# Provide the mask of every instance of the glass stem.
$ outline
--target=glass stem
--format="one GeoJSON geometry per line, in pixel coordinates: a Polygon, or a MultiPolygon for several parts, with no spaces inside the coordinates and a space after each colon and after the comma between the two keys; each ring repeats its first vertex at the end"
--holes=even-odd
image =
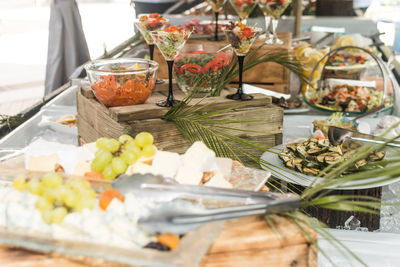
{"type": "Polygon", "coordinates": [[[218,22],[219,12],[215,12],[215,41],[218,41],[218,22]]]}
{"type": "Polygon", "coordinates": [[[154,46],[156,45],[152,44],[149,44],[149,50],[150,56],[150,60],[153,60],[154,54],[154,46]]]}
{"type": "Polygon", "coordinates": [[[245,56],[239,56],[238,54],[237,58],[238,56],[239,70],[239,85],[237,93],[240,95],[244,94],[243,93],[242,84],[243,86],[242,79],[243,74],[242,76],[243,71],[244,59],[245,56]]]}
{"type": "Polygon", "coordinates": [[[172,75],[172,71],[174,62],[173,60],[169,60],[167,61],[168,67],[169,83],[169,90],[167,100],[168,102],[173,103],[174,99],[173,92],[172,75]]]}
{"type": "Polygon", "coordinates": [[[266,28],[265,32],[266,38],[269,38],[270,36],[270,29],[271,17],[267,15],[265,15],[265,23],[266,27],[265,30],[266,28]]]}
{"type": "Polygon", "coordinates": [[[278,24],[278,19],[272,18],[271,17],[271,22],[270,22],[272,27],[271,28],[273,36],[273,39],[275,43],[278,39],[277,36],[276,31],[278,24]]]}

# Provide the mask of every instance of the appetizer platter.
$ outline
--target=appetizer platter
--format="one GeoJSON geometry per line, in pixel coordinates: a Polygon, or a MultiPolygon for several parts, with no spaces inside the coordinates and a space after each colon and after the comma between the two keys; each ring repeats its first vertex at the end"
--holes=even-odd
{"type": "MultiPolygon", "coordinates": [[[[293,155],[287,152],[287,146],[292,147],[302,146],[297,144],[280,145],[272,148],[270,152],[265,152],[260,158],[275,166],[269,168],[273,176],[287,182],[307,187],[313,184],[317,184],[325,178],[316,176],[321,170],[315,166],[327,166],[336,160],[340,160],[342,156],[336,152],[329,151],[329,148],[333,149],[332,145],[328,147],[328,152],[319,156],[319,162],[314,165],[307,165],[307,160],[296,156],[299,154],[294,154],[294,157],[286,156],[286,153],[293,155]],[[278,156],[280,153],[285,160],[288,159],[287,163],[278,156]],[[302,165],[303,160],[306,165],[302,165]],[[301,169],[302,172],[296,171],[301,169]],[[306,167],[308,166],[312,166],[312,168],[306,167]]],[[[384,160],[380,163],[380,159],[384,157],[387,161],[393,158],[396,152],[393,150],[388,150],[384,152],[379,151],[375,154],[359,163],[360,167],[354,166],[354,171],[361,170],[369,168],[368,164],[371,163],[370,168],[379,168],[383,166],[387,166],[384,160]]],[[[367,189],[372,187],[367,183],[379,180],[381,177],[376,177],[374,178],[351,181],[345,183],[338,187],[333,187],[334,189],[347,190],[354,190],[367,189]]],[[[392,180],[383,180],[378,184],[374,184],[373,187],[383,186],[400,181],[400,177],[392,180]]],[[[318,146],[314,149],[321,150],[320,146],[318,146]]],[[[312,161],[314,162],[314,157],[311,157],[312,161]]],[[[308,138],[305,142],[309,142],[308,138]]]]}
{"type": "Polygon", "coordinates": [[[372,82],[338,79],[327,79],[321,84],[321,88],[309,90],[305,93],[305,102],[316,109],[333,112],[341,111],[350,114],[360,114],[371,110],[383,104],[385,105],[385,111],[391,108],[393,104],[393,98],[389,95],[385,95],[386,92],[376,89],[376,83],[372,82]]]}
{"type": "Polygon", "coordinates": [[[162,264],[169,266],[191,266],[200,260],[199,251],[205,253],[213,238],[221,228],[221,223],[210,223],[188,233],[182,237],[168,233],[151,234],[141,229],[138,225],[139,218],[145,217],[161,205],[188,206],[195,210],[209,204],[188,202],[184,200],[170,200],[162,194],[155,198],[154,194],[133,192],[124,194],[111,187],[111,181],[124,173],[128,175],[148,173],[170,178],[181,184],[257,191],[263,187],[270,174],[260,170],[255,170],[244,167],[239,163],[226,158],[217,158],[214,152],[200,142],[196,142],[182,155],[171,152],[157,150],[151,134],[144,132],[133,138],[125,134],[118,139],[100,138],[94,143],[79,147],[39,140],[28,146],[23,157],[13,159],[1,164],[2,174],[0,193],[0,243],[46,252],[52,251],[63,254],[102,258],[122,263],[146,266],[158,266],[162,264]]]}

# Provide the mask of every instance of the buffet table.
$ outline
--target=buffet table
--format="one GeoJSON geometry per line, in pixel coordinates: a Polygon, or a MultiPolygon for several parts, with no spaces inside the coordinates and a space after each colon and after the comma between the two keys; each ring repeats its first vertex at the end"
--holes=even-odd
{"type": "MultiPolygon", "coordinates": [[[[220,251],[221,246],[225,247],[228,240],[242,234],[248,242],[241,247],[239,242],[232,241],[228,249],[234,249],[233,255],[237,254],[238,250],[242,251],[244,246],[253,248],[247,251],[247,258],[257,260],[257,256],[263,255],[260,244],[264,250],[273,250],[285,253],[285,257],[272,257],[271,261],[281,260],[282,266],[287,266],[288,261],[298,259],[302,254],[303,260],[308,260],[302,266],[316,266],[316,258],[311,257],[312,246],[306,245],[297,233],[290,239],[290,247],[287,242],[283,244],[275,238],[273,241],[265,239],[272,230],[267,227],[266,223],[258,218],[247,219],[242,221],[253,220],[253,224],[239,224],[242,220],[227,223],[224,229],[215,241],[214,245],[202,262],[206,266],[224,266],[223,261],[235,258],[235,262],[240,262],[238,257],[223,257],[226,253],[220,251]],[[292,251],[289,255],[287,250],[292,251]]],[[[64,92],[42,108],[40,112],[0,141],[0,148],[4,149],[8,148],[21,149],[38,138],[72,144],[78,144],[78,137],[77,130],[73,127],[67,130],[58,128],[51,121],[64,114],[76,112],[76,92],[80,87],[75,85],[70,87],[64,92]]],[[[377,233],[342,230],[330,230],[333,235],[352,247],[359,246],[364,249],[355,249],[356,254],[363,259],[368,259],[372,252],[366,253],[367,249],[382,256],[388,254],[388,262],[386,266],[398,260],[388,249],[380,249],[381,245],[398,246],[400,227],[399,223],[400,213],[397,207],[386,207],[382,211],[379,231],[384,233],[377,233]],[[379,238],[379,243],[364,243],[368,239],[374,239],[379,238]]],[[[56,262],[58,266],[86,266],[83,263],[53,255],[49,255],[17,249],[2,247],[0,261],[5,266],[24,266],[33,264],[29,266],[53,266],[56,262]]],[[[285,114],[283,129],[283,142],[289,142],[301,135],[309,135],[310,123],[322,113],[310,111],[304,114],[293,115],[285,114]]],[[[392,202],[397,201],[400,188],[400,182],[382,186],[382,200],[392,202]]],[[[321,248],[326,249],[332,253],[337,262],[344,262],[337,251],[325,240],[319,240],[321,248]]],[[[327,260],[320,254],[318,260],[320,266],[329,266],[327,260]]],[[[275,255],[274,253],[268,253],[263,259],[268,256],[275,255]]],[[[345,224],[336,227],[343,228],[345,224]]]]}
{"type": "MultiPolygon", "coordinates": [[[[47,141],[76,145],[91,142],[101,137],[117,138],[122,134],[132,134],[138,131],[134,124],[139,122],[146,126],[140,126],[140,131],[152,132],[156,119],[157,129],[154,134],[156,140],[160,140],[159,148],[169,151],[177,151],[181,153],[186,150],[188,143],[174,125],[175,139],[180,144],[163,142],[162,138],[170,138],[165,133],[167,123],[172,124],[161,119],[163,108],[155,108],[155,101],[167,97],[166,89],[162,91],[155,90],[147,105],[128,107],[128,111],[121,107],[107,108],[96,100],[86,79],[74,81],[74,84],[41,108],[39,112],[0,141],[0,156],[17,153],[33,142],[41,138],[47,141]],[[78,128],[57,124],[57,118],[67,114],[78,114],[78,128]],[[140,118],[131,116],[140,113],[140,118]]],[[[263,217],[253,216],[225,222],[220,232],[215,229],[216,237],[207,241],[210,246],[208,251],[199,251],[195,262],[191,262],[184,266],[242,266],[246,264],[250,266],[330,266],[329,260],[317,251],[316,244],[307,241],[299,227],[286,220],[276,221],[274,226],[269,225],[263,217]]],[[[352,251],[364,261],[371,262],[371,251],[387,260],[378,263],[388,266],[398,263],[398,259],[387,246],[400,246],[400,224],[400,209],[396,206],[382,208],[380,215],[359,217],[361,224],[356,227],[348,226],[354,217],[346,218],[354,213],[350,213],[337,217],[329,223],[329,218],[336,215],[329,213],[322,220],[332,228],[328,232],[334,237],[348,245],[352,251]],[[379,242],[365,242],[377,238],[379,242]],[[381,233],[365,232],[369,230],[381,233]]],[[[265,145],[271,146],[293,142],[300,137],[309,137],[312,123],[315,119],[325,119],[327,114],[307,108],[285,114],[282,127],[283,110],[271,104],[271,97],[265,97],[263,89],[259,89],[259,94],[251,101],[249,112],[258,111],[256,118],[263,126],[272,128],[249,129],[249,131],[263,130],[261,135],[252,136],[243,134],[246,138],[251,137],[263,139],[265,145]]],[[[0,265],[6,266],[124,266],[118,263],[112,263],[105,260],[86,257],[72,253],[66,254],[53,248],[46,254],[15,248],[12,243],[10,246],[0,246],[0,265]]],[[[400,181],[392,182],[370,190],[378,197],[387,202],[397,202],[400,191],[400,181]]],[[[315,232],[311,230],[311,237],[318,240],[319,247],[327,252],[333,262],[344,266],[354,263],[354,259],[343,258],[328,240],[320,239],[315,232]]],[[[215,98],[218,107],[230,107],[231,103],[225,97],[215,98]]],[[[283,92],[288,92],[291,85],[278,83],[283,92]]],[[[232,111],[231,117],[238,117],[238,111],[245,113],[242,107],[232,111]]],[[[139,52],[135,50],[124,51],[125,55],[136,56],[139,52]]],[[[371,128],[377,124],[377,118],[370,118],[371,128]]],[[[180,100],[185,96],[182,92],[175,92],[180,100]]],[[[321,219],[318,212],[308,213],[321,219]]],[[[285,187],[287,180],[276,185],[285,187]]],[[[288,82],[288,75],[281,75],[288,82]]],[[[288,45],[285,49],[289,51],[292,47],[288,45]]],[[[286,40],[292,40],[288,34],[286,40]]],[[[230,89],[230,94],[236,90],[230,89]]],[[[250,118],[254,116],[245,115],[250,118]]]]}

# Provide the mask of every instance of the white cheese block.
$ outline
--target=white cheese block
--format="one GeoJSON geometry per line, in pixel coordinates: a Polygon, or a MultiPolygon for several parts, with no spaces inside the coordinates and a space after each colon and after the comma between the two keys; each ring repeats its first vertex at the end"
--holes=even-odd
{"type": "Polygon", "coordinates": [[[215,158],[216,160],[215,152],[208,148],[203,142],[198,141],[193,143],[191,147],[186,151],[184,155],[182,155],[182,163],[186,166],[202,172],[208,172],[216,170],[215,158]]]}
{"type": "Polygon", "coordinates": [[[173,178],[176,174],[181,164],[181,159],[179,154],[178,153],[162,151],[157,151],[157,152],[154,157],[152,164],[153,171],[158,175],[169,178],[173,178]]]}
{"type": "Polygon", "coordinates": [[[90,161],[86,160],[87,161],[81,161],[83,160],[79,161],[78,162],[75,167],[75,169],[73,174],[79,176],[85,176],[83,175],[87,172],[91,172],[91,166],[90,161]]]}
{"type": "Polygon", "coordinates": [[[126,174],[129,175],[137,173],[142,174],[150,173],[155,174],[151,165],[146,164],[139,162],[137,162],[131,165],[127,168],[126,174]]]}
{"type": "Polygon", "coordinates": [[[59,161],[58,155],[54,153],[54,154],[38,156],[31,156],[28,158],[27,165],[27,170],[34,171],[53,172],[55,166],[59,161]]]}
{"type": "Polygon", "coordinates": [[[203,173],[189,166],[184,165],[180,167],[175,178],[176,181],[181,184],[194,185],[199,185],[202,179],[203,175],[203,173]]]}
{"type": "Polygon", "coordinates": [[[233,160],[229,158],[225,158],[217,157],[216,160],[217,167],[222,173],[225,179],[231,177],[232,172],[232,168],[233,160]]]}
{"type": "Polygon", "coordinates": [[[217,170],[215,174],[211,179],[211,180],[204,184],[206,186],[222,188],[232,189],[233,187],[231,183],[224,179],[222,172],[218,171],[217,170]]]}

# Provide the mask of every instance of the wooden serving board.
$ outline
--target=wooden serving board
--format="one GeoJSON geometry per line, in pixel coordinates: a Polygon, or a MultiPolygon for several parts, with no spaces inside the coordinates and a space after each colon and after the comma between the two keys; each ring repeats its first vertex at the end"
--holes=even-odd
{"type": "MultiPolygon", "coordinates": [[[[299,267],[312,267],[317,266],[317,251],[315,247],[305,239],[303,235],[293,223],[285,220],[280,220],[276,222],[277,231],[273,230],[262,217],[256,216],[228,221],[224,226],[222,230],[215,240],[207,253],[202,259],[199,266],[206,267],[236,267],[248,266],[255,267],[259,266],[290,267],[294,266],[299,267]]],[[[54,253],[50,254],[46,254],[4,246],[0,246],[0,266],[5,267],[40,267],[54,266],[61,267],[79,267],[96,266],[123,267],[124,265],[108,262],[104,260],[81,257],[68,257],[54,253]]],[[[317,236],[314,231],[310,230],[311,234],[316,240],[317,236]]]]}

